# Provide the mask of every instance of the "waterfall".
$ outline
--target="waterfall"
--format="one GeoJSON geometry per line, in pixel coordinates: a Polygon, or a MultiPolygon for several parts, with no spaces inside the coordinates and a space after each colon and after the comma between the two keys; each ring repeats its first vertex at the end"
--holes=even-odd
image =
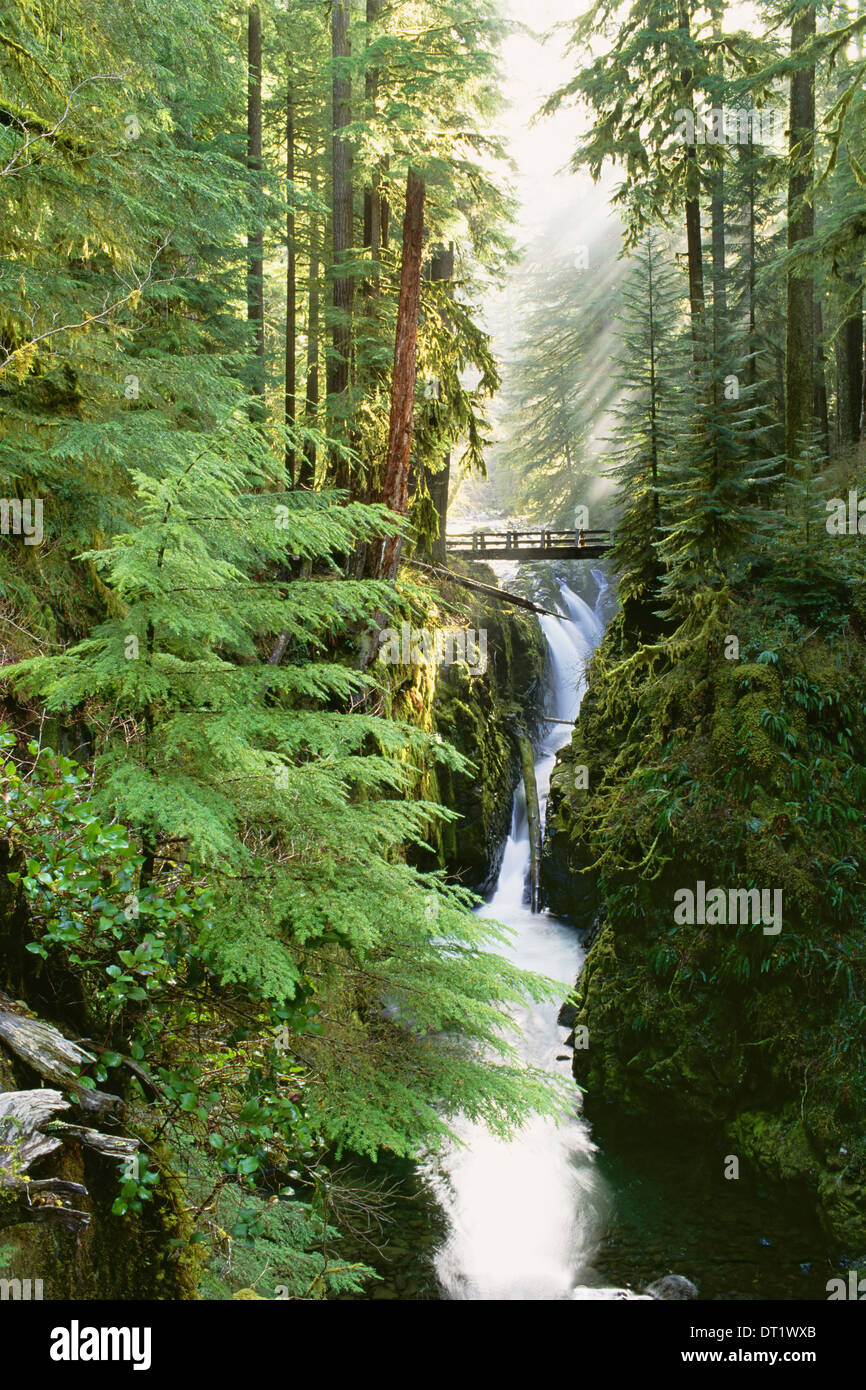
{"type": "MultiPolygon", "coordinates": [[[[574,1113],[561,1121],[535,1116],[508,1142],[497,1139],[482,1126],[465,1120],[456,1126],[458,1141],[428,1176],[450,1227],[435,1264],[445,1298],[532,1300],[614,1297],[619,1291],[601,1288],[591,1265],[610,1199],[593,1160],[595,1149],[589,1131],[579,1112],[579,1095],[575,1089],[574,1113]]],[[[530,851],[522,792],[517,791],[512,825],[495,894],[479,912],[509,926],[513,935],[503,953],[521,967],[562,981],[562,998],[571,990],[585,958],[575,929],[546,913],[532,915],[524,898],[530,851]]],[[[598,612],[608,585],[601,571],[593,572],[600,589],[595,611],[566,585],[561,590],[567,617],[540,619],[548,646],[551,678],[545,712],[560,719],[575,719],[584,689],[584,666],[605,630],[598,612]]],[[[571,1060],[564,1042],[567,1030],[557,1024],[557,1003],[528,1003],[516,1012],[519,1051],[528,1063],[567,1078],[571,1060]]],[[[535,769],[543,815],[557,749],[571,738],[568,725],[550,723],[535,769]]]]}

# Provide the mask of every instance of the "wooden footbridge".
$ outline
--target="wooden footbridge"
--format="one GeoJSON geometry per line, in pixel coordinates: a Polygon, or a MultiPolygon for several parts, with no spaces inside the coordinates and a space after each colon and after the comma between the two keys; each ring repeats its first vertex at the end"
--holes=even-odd
{"type": "Polygon", "coordinates": [[[505,531],[482,530],[446,536],[446,551],[448,555],[487,560],[525,560],[588,559],[601,557],[611,549],[613,542],[613,533],[605,530],[583,530],[555,531],[546,529],[526,531],[509,528],[505,531]]]}

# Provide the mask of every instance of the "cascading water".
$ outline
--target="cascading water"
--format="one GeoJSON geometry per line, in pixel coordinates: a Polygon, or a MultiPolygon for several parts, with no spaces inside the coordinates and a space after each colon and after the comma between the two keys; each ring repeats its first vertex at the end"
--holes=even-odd
{"type": "MultiPolygon", "coordinates": [[[[453,1147],[430,1180],[448,1219],[450,1230],[436,1257],[437,1273],[446,1298],[534,1300],[610,1297],[617,1291],[600,1289],[591,1263],[608,1205],[607,1193],[593,1161],[594,1146],[576,1101],[573,1116],[561,1122],[534,1116],[510,1143],[496,1139],[484,1127],[465,1121],[456,1128],[462,1145],[453,1147]]],[[[517,793],[512,827],[495,894],[480,911],[509,927],[514,935],[504,953],[521,967],[562,981],[562,997],[569,992],[585,958],[574,929],[546,913],[532,915],[524,900],[530,851],[523,794],[517,793]]],[[[604,633],[598,612],[608,587],[602,572],[593,572],[601,591],[594,611],[566,585],[560,592],[569,618],[540,620],[548,644],[552,677],[546,713],[569,722],[576,718],[584,688],[584,663],[604,633]]],[[[567,1077],[571,1057],[565,1058],[565,1029],[558,1026],[556,1003],[527,1004],[516,1013],[521,1054],[530,1064],[567,1077]]],[[[535,771],[543,813],[557,749],[569,739],[571,731],[567,724],[550,724],[535,771]]]]}

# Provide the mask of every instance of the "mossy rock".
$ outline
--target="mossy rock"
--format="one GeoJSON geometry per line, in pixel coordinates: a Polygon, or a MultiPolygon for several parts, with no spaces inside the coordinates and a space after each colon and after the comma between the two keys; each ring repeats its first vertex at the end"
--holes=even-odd
{"type": "Polygon", "coordinates": [[[866,830],[858,773],[866,763],[866,725],[861,693],[866,683],[866,643],[859,632],[797,638],[797,627],[758,596],[746,593],[725,613],[724,632],[739,632],[743,653],[772,651],[776,660],[729,662],[705,639],[666,657],[664,643],[642,648],[614,621],[590,668],[590,682],[571,745],[561,752],[552,781],[543,869],[550,905],[579,921],[582,905],[574,887],[584,866],[597,863],[595,916],[605,924],[592,943],[577,993],[579,1023],[589,1031],[590,1047],[574,1055],[574,1073],[581,1086],[643,1118],[699,1124],[710,1136],[723,1131],[768,1181],[792,1188],[818,1211],[827,1228],[850,1251],[864,1248],[862,1212],[866,1211],[866,1092],[859,1006],[866,988],[864,961],[866,830]],[[725,887],[781,889],[784,915],[780,936],[672,923],[673,891],[700,880],[725,887]],[[589,791],[574,795],[571,785],[577,763],[591,768],[589,791]]]}

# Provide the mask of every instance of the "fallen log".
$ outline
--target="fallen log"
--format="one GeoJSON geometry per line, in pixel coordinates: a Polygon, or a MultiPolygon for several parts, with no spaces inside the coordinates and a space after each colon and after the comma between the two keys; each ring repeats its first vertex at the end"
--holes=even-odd
{"type": "Polygon", "coordinates": [[[465,578],[445,568],[428,565],[414,559],[407,562],[410,566],[424,571],[439,579],[443,579],[469,590],[478,592],[494,600],[515,605],[545,616],[558,617],[562,616],[536,604],[532,601],[523,597],[477,581],[465,578]]]}

